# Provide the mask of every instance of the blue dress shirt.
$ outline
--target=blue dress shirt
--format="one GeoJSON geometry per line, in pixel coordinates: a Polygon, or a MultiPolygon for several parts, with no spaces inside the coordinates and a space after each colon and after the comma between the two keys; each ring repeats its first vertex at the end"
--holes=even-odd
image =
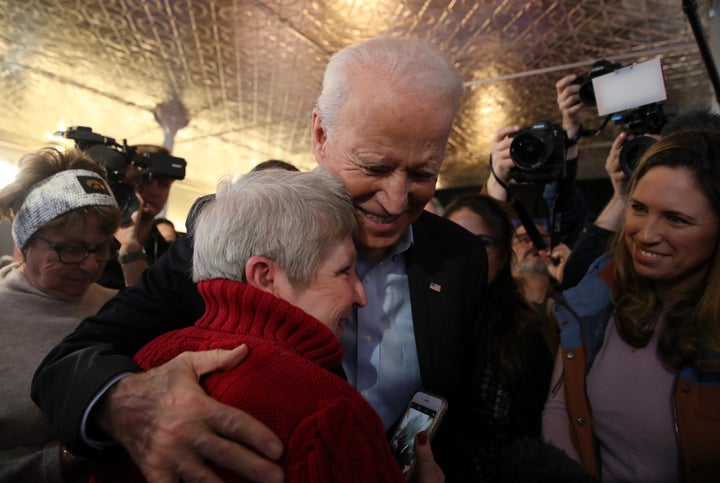
{"type": "Polygon", "coordinates": [[[367,303],[365,307],[354,310],[351,318],[345,326],[340,339],[344,352],[343,367],[348,380],[380,415],[387,429],[401,416],[414,394],[422,385],[414,333],[408,279],[404,254],[413,244],[412,228],[410,226],[384,260],[373,266],[358,248],[357,272],[367,293],[367,303]]]}

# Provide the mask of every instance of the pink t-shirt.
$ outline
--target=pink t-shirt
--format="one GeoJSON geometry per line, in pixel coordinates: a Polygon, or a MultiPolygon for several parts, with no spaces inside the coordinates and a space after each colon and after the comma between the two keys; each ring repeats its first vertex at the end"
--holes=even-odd
{"type": "Polygon", "coordinates": [[[674,382],[677,373],[662,362],[657,351],[658,336],[660,331],[657,326],[648,345],[643,348],[633,348],[620,338],[613,317],[608,324],[603,345],[596,358],[587,377],[587,393],[592,410],[594,430],[599,442],[601,458],[601,474],[603,482],[677,482],[679,478],[679,454],[676,436],[672,402],[674,382]]]}

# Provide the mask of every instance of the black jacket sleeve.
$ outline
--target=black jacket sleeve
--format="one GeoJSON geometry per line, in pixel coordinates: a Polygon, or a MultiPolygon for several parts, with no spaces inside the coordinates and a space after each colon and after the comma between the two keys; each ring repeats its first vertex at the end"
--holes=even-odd
{"type": "Polygon", "coordinates": [[[592,223],[588,223],[585,227],[572,250],[571,254],[566,263],[563,273],[563,281],[559,288],[562,291],[573,287],[579,283],[586,274],[591,264],[608,250],[613,239],[616,233],[602,228],[592,223]]]}
{"type": "Polygon", "coordinates": [[[192,325],[204,312],[204,303],[191,278],[192,248],[191,238],[183,237],[178,239],[166,253],[146,271],[138,284],[119,293],[104,306],[97,315],[86,319],[46,356],[33,377],[31,396],[58,432],[61,441],[78,455],[88,454],[91,449],[80,439],[80,426],[83,415],[95,395],[111,379],[120,373],[140,371],[131,359],[137,350],[151,340],[167,331],[192,325]]]}

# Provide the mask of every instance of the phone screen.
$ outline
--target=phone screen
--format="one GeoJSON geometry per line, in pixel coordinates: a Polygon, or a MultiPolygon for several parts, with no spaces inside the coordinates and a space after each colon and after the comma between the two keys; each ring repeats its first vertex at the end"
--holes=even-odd
{"type": "Polygon", "coordinates": [[[414,439],[416,434],[421,431],[427,431],[436,417],[437,411],[419,404],[413,401],[409,405],[390,442],[390,446],[391,450],[395,456],[404,476],[408,477],[413,467],[415,458],[414,445],[414,439]]]}

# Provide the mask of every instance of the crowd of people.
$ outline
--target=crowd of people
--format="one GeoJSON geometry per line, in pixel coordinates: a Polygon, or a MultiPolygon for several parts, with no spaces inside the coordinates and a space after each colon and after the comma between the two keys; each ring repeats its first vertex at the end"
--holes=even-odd
{"type": "Polygon", "coordinates": [[[0,191],[0,216],[11,220],[16,257],[0,270],[3,394],[0,409],[0,481],[406,481],[388,443],[415,392],[424,391],[444,397],[448,409],[432,439],[422,430],[413,439],[416,482],[589,481],[717,481],[720,477],[720,260],[720,116],[704,111],[678,116],[644,154],[630,174],[617,161],[625,136],[616,138],[605,165],[614,193],[596,217],[576,184],[583,106],[575,74],[562,77],[555,86],[565,139],[563,176],[543,181],[549,224],[535,223],[512,193],[518,168],[510,150],[519,126],[501,127],[493,137],[489,177],[482,188],[456,197],[443,207],[434,191],[464,87],[452,62],[430,45],[415,39],[382,36],[345,47],[329,59],[311,122],[312,151],[319,166],[306,173],[281,160],[269,160],[243,175],[220,181],[216,193],[199,198],[189,212],[184,235],[161,217],[173,180],[158,178],[135,184],[140,206],[125,223],[102,167],[80,150],[43,149],[22,159],[17,179],[0,191]]]}

